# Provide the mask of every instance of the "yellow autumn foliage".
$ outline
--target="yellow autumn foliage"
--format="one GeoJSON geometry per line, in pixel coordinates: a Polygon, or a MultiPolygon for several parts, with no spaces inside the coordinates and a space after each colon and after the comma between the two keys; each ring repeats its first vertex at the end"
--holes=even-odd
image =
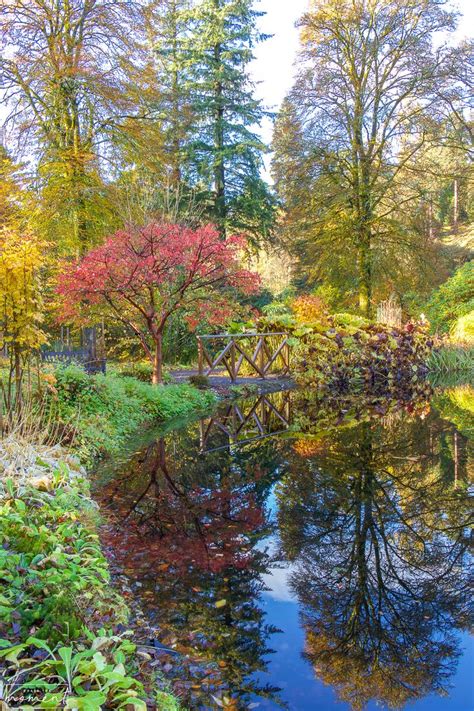
{"type": "Polygon", "coordinates": [[[327,307],[323,300],[318,296],[308,294],[297,297],[291,304],[292,309],[295,315],[296,320],[299,325],[317,322],[321,322],[325,323],[327,320],[327,307]]]}
{"type": "Polygon", "coordinates": [[[47,341],[41,327],[43,316],[43,302],[40,285],[40,270],[44,263],[43,246],[31,235],[21,235],[11,229],[0,232],[0,348],[9,343],[21,352],[26,352],[38,347],[47,341]]]}
{"type": "Polygon", "coordinates": [[[18,182],[18,177],[19,167],[13,163],[4,148],[0,145],[0,225],[4,228],[12,229],[20,221],[22,199],[21,192],[18,182]]]}

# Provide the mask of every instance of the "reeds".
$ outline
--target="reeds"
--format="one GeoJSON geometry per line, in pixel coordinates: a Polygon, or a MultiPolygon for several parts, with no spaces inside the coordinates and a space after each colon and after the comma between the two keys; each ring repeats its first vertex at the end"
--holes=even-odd
{"type": "MultiPolygon", "coordinates": [[[[45,399],[39,401],[34,396],[22,400],[21,406],[7,412],[0,410],[0,444],[5,437],[44,446],[62,445],[66,437],[64,423],[58,419],[54,410],[45,399]]],[[[75,435],[75,427],[68,425],[67,430],[68,446],[75,435]]]]}
{"type": "Polygon", "coordinates": [[[428,363],[430,371],[434,373],[462,373],[469,377],[474,377],[474,347],[464,346],[456,346],[445,346],[439,349],[434,350],[431,355],[428,363]]]}

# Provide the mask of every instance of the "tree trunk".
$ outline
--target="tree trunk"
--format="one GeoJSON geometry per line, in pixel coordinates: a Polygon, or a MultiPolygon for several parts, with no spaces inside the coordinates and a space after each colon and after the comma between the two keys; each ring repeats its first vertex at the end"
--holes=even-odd
{"type": "Polygon", "coordinates": [[[180,114],[180,103],[179,99],[180,85],[180,78],[178,68],[179,55],[178,46],[178,38],[179,32],[177,19],[178,11],[176,4],[174,2],[171,22],[172,20],[172,51],[173,61],[172,84],[172,102],[173,112],[172,123],[173,129],[172,144],[171,167],[171,184],[174,190],[178,190],[181,183],[181,148],[180,135],[182,117],[180,114]]]}
{"type": "Polygon", "coordinates": [[[431,195],[430,196],[429,200],[428,213],[428,231],[430,242],[434,239],[433,217],[433,199],[431,195]]]}
{"type": "Polygon", "coordinates": [[[15,405],[18,412],[20,412],[21,408],[22,400],[22,376],[21,361],[20,350],[19,346],[15,343],[14,350],[14,361],[15,383],[15,405]]]}
{"type": "Polygon", "coordinates": [[[456,234],[458,232],[459,216],[459,186],[457,177],[454,180],[454,196],[453,219],[453,229],[456,234]]]}
{"type": "Polygon", "coordinates": [[[163,372],[162,349],[162,334],[158,333],[155,337],[155,350],[153,360],[152,385],[162,384],[163,380],[163,372]]]}
{"type": "Polygon", "coordinates": [[[370,235],[364,234],[360,242],[358,260],[359,286],[359,307],[362,314],[367,318],[371,318],[372,308],[371,300],[372,298],[372,275],[371,252],[370,235]]]}
{"type": "MultiPolygon", "coordinates": [[[[216,78],[215,91],[216,110],[215,115],[214,140],[214,172],[215,194],[215,214],[218,231],[222,238],[225,239],[226,233],[225,225],[226,215],[226,187],[224,157],[224,107],[223,86],[221,78],[222,58],[222,45],[219,43],[214,46],[214,57],[216,78]]],[[[219,9],[219,0],[214,0],[215,7],[219,9]]]]}

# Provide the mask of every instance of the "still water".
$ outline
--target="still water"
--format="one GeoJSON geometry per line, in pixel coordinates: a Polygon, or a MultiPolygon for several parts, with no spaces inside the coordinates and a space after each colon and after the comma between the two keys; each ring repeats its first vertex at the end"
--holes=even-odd
{"type": "Polygon", "coordinates": [[[176,423],[166,430],[146,432],[120,460],[102,467],[97,476],[95,495],[109,518],[102,533],[117,583],[127,596],[143,640],[152,640],[158,649],[156,667],[188,709],[277,709],[283,707],[296,711],[398,708],[419,711],[473,711],[473,655],[470,641],[469,552],[472,497],[469,489],[474,473],[474,389],[466,386],[391,400],[323,401],[302,391],[278,393],[228,404],[198,423],[176,423]]]}

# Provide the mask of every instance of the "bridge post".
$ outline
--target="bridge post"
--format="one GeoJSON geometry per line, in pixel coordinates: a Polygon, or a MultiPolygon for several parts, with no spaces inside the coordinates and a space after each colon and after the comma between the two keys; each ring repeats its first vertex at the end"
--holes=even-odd
{"type": "Polygon", "coordinates": [[[266,336],[262,336],[260,339],[260,351],[259,355],[260,365],[260,369],[263,375],[264,378],[265,374],[265,352],[266,336]]]}
{"type": "Polygon", "coordinates": [[[232,336],[231,355],[231,380],[232,382],[236,382],[237,377],[236,368],[236,352],[235,341],[233,337],[232,336]]]}
{"type": "Polygon", "coordinates": [[[204,366],[203,347],[202,340],[200,336],[198,336],[198,372],[201,377],[204,373],[204,366]]]}

